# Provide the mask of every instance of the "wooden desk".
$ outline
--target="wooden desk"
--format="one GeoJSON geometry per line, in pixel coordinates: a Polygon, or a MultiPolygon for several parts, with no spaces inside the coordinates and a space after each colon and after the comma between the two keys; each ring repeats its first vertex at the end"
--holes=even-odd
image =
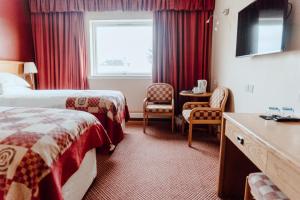
{"type": "Polygon", "coordinates": [[[261,171],[267,175],[272,181],[276,185],[291,199],[300,199],[300,123],[283,123],[271,121],[266,121],[262,119],[256,114],[248,114],[224,113],[224,122],[222,128],[220,155],[220,169],[218,189],[218,194],[221,198],[238,199],[242,198],[244,192],[245,178],[248,174],[257,171],[261,171]]]}
{"type": "Polygon", "coordinates": [[[211,93],[194,93],[191,91],[182,91],[178,94],[181,96],[188,97],[193,97],[197,98],[206,97],[206,98],[211,96],[213,94],[211,93]]]}

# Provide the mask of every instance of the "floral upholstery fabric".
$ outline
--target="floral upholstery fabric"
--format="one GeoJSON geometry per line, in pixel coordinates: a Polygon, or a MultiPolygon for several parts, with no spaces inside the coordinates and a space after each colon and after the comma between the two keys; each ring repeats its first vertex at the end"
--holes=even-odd
{"type": "Polygon", "coordinates": [[[196,111],[193,115],[193,116],[190,116],[192,110],[183,110],[182,114],[186,121],[189,121],[190,119],[190,117],[192,117],[193,120],[221,120],[222,118],[222,112],[218,110],[202,110],[196,111]]]}
{"type": "Polygon", "coordinates": [[[184,108],[185,109],[191,109],[201,107],[210,107],[208,103],[206,104],[196,104],[190,103],[192,104],[186,104],[184,108]]]}
{"type": "Polygon", "coordinates": [[[147,112],[158,113],[172,113],[173,109],[172,105],[156,104],[151,104],[146,106],[146,110],[147,112]]]}
{"type": "Polygon", "coordinates": [[[220,108],[221,106],[222,101],[225,95],[225,89],[223,88],[216,88],[213,93],[211,97],[209,102],[209,106],[212,108],[220,108]]]}
{"type": "Polygon", "coordinates": [[[167,102],[171,103],[173,96],[172,98],[173,89],[171,85],[167,84],[154,84],[148,88],[147,94],[147,98],[149,102],[167,102]]]}
{"type": "Polygon", "coordinates": [[[277,186],[275,186],[267,176],[262,173],[252,173],[254,174],[250,174],[248,178],[248,182],[250,187],[251,193],[256,200],[288,200],[288,199],[285,194],[282,193],[277,186]]]}

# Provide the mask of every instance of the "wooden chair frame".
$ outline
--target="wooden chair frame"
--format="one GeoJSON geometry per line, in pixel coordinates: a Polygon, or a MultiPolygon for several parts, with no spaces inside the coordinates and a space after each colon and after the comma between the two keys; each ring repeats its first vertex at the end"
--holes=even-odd
{"type": "MultiPolygon", "coordinates": [[[[190,116],[191,116],[195,115],[193,114],[199,111],[219,111],[222,113],[224,112],[226,104],[228,97],[228,89],[223,87],[220,87],[224,89],[225,93],[221,103],[220,108],[216,108],[204,107],[207,105],[208,107],[209,103],[210,102],[186,102],[183,106],[183,110],[184,110],[188,108],[192,105],[199,106],[194,108],[193,108],[190,114],[190,116]]],[[[191,119],[187,121],[189,123],[188,142],[188,146],[191,147],[192,141],[193,124],[199,124],[216,125],[220,125],[222,130],[223,128],[223,118],[219,120],[199,120],[191,119]]],[[[182,133],[184,133],[185,127],[185,123],[186,121],[184,117],[182,117],[182,133]]]]}
{"type": "Polygon", "coordinates": [[[248,180],[248,175],[246,178],[245,185],[244,200],[254,200],[254,199],[250,191],[250,188],[248,180]]]}
{"type": "Polygon", "coordinates": [[[148,112],[147,113],[146,108],[149,102],[147,96],[144,100],[143,107],[143,131],[145,134],[146,130],[146,126],[148,126],[149,116],[167,116],[171,117],[172,123],[172,132],[174,132],[175,117],[174,110],[174,89],[172,85],[165,83],[155,83],[153,84],[147,88],[147,95],[149,90],[149,89],[155,85],[167,85],[172,88],[172,101],[170,105],[172,106],[172,112],[168,113],[164,113],[158,112],[159,113],[148,112]]]}

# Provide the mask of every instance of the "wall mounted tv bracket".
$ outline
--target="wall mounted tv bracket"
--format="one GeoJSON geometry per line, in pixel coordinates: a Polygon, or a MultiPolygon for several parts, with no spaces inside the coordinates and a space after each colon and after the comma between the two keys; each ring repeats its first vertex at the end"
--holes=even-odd
{"type": "Polygon", "coordinates": [[[289,18],[292,12],[293,8],[293,4],[289,2],[288,3],[289,9],[287,13],[286,18],[287,20],[289,18]]]}

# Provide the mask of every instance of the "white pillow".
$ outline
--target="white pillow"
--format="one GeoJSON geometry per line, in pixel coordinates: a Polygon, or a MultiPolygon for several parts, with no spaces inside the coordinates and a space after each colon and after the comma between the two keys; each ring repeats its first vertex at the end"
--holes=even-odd
{"type": "MultiPolygon", "coordinates": [[[[4,87],[11,86],[26,87],[26,88],[30,87],[29,83],[25,81],[25,80],[18,76],[13,74],[4,72],[0,72],[0,85],[2,85],[2,91],[4,87]]],[[[1,94],[1,89],[0,92],[1,94]]]]}
{"type": "Polygon", "coordinates": [[[31,88],[16,86],[6,86],[8,87],[3,87],[2,90],[2,95],[21,95],[30,94],[32,93],[32,89],[31,88]]]}

